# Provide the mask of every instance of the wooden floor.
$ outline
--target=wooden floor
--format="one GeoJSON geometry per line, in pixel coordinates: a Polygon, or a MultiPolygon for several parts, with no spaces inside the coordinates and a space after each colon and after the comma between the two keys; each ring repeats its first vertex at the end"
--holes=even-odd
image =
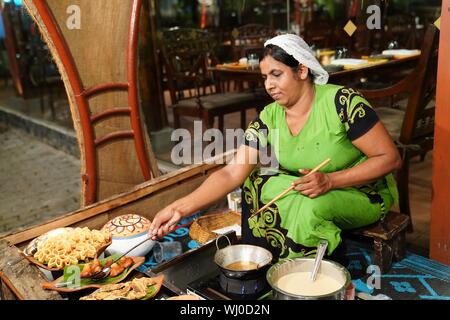
{"type": "Polygon", "coordinates": [[[411,207],[414,232],[407,235],[407,240],[409,245],[412,250],[417,252],[424,256],[429,256],[430,224],[431,207],[432,191],[432,152],[430,152],[422,163],[419,157],[415,158],[411,164],[410,173],[410,205],[411,207]]]}

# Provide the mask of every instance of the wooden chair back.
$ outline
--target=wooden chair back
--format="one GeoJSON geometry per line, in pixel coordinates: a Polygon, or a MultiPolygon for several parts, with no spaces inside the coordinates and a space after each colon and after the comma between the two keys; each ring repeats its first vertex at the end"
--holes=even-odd
{"type": "Polygon", "coordinates": [[[107,5],[101,1],[80,1],[75,6],[71,0],[48,1],[44,0],[25,0],[26,8],[38,25],[42,35],[49,47],[65,84],[81,155],[82,197],[82,205],[88,205],[113,195],[127,191],[137,185],[160,175],[148,135],[145,131],[139,105],[137,77],[137,41],[141,0],[126,1],[118,0],[109,0],[107,5]],[[80,29],[70,23],[75,17],[78,10],[80,14],[80,29]],[[71,17],[67,12],[68,8],[75,10],[71,17]]]}
{"type": "Polygon", "coordinates": [[[420,144],[428,150],[432,148],[432,137],[434,130],[434,116],[435,106],[430,106],[430,102],[435,98],[438,51],[438,30],[434,25],[430,25],[427,29],[421,49],[421,56],[418,64],[412,73],[397,83],[387,88],[376,90],[359,90],[368,100],[384,98],[394,96],[405,93],[409,95],[408,101],[400,135],[399,142],[403,144],[420,144]]]}
{"type": "Polygon", "coordinates": [[[434,101],[436,93],[438,54],[439,33],[437,29],[434,25],[430,25],[425,35],[422,50],[422,55],[417,68],[418,81],[408,102],[405,118],[400,137],[400,141],[406,144],[410,143],[425,142],[430,150],[432,146],[432,139],[426,139],[433,136],[434,132],[434,125],[435,103],[434,101]]]}
{"type": "MultiPolygon", "coordinates": [[[[408,100],[406,109],[404,113],[399,112],[399,118],[402,122],[399,136],[396,142],[399,149],[402,155],[403,163],[402,168],[397,171],[397,177],[400,201],[399,204],[401,212],[410,215],[411,213],[409,202],[409,160],[416,155],[421,155],[422,159],[433,147],[435,110],[434,99],[436,91],[436,83],[438,51],[438,33],[437,29],[434,25],[430,25],[427,30],[424,39],[421,50],[421,56],[418,64],[414,71],[405,78],[388,88],[376,90],[359,90],[368,100],[390,97],[406,93],[408,94],[408,100]]],[[[408,231],[412,231],[412,222],[410,222],[408,231]]]]}
{"type": "Polygon", "coordinates": [[[259,24],[247,24],[234,29],[231,34],[231,44],[233,56],[233,59],[237,60],[242,57],[246,57],[247,55],[252,53],[261,54],[264,47],[264,42],[270,38],[276,35],[276,31],[268,26],[259,24]]]}
{"type": "Polygon", "coordinates": [[[161,54],[161,58],[164,63],[164,72],[173,105],[182,99],[200,96],[215,91],[211,75],[207,69],[210,64],[216,62],[215,53],[215,45],[213,36],[209,33],[202,30],[186,28],[178,28],[165,31],[160,34],[161,54]]]}
{"type": "Polygon", "coordinates": [[[4,3],[0,3],[0,7],[5,35],[4,43],[7,51],[9,63],[9,68],[12,79],[12,82],[15,90],[18,95],[25,98],[29,96],[29,90],[31,87],[31,82],[26,71],[29,58],[30,58],[27,54],[26,46],[27,40],[22,20],[22,16],[14,3],[4,3]]]}
{"type": "Polygon", "coordinates": [[[384,39],[385,48],[386,50],[390,41],[397,41],[398,45],[402,48],[411,49],[416,49],[418,44],[419,38],[418,30],[416,29],[415,16],[408,14],[399,14],[397,15],[392,15],[387,17],[386,21],[384,39]]]}
{"type": "Polygon", "coordinates": [[[333,34],[335,27],[332,21],[323,19],[314,19],[309,22],[305,24],[304,40],[311,46],[313,45],[318,48],[330,48],[335,44],[333,40],[333,34]]]}
{"type": "Polygon", "coordinates": [[[263,104],[265,96],[261,97],[253,91],[249,92],[223,92],[220,82],[215,83],[212,72],[208,71],[208,66],[216,63],[214,51],[211,40],[212,36],[203,30],[176,30],[165,32],[161,39],[161,55],[164,62],[167,82],[170,91],[174,116],[174,125],[177,129],[181,126],[180,117],[187,116],[201,118],[206,128],[212,128],[216,117],[218,118],[218,130],[224,130],[224,114],[236,112],[241,112],[241,127],[246,128],[246,109],[256,108],[263,104]]]}

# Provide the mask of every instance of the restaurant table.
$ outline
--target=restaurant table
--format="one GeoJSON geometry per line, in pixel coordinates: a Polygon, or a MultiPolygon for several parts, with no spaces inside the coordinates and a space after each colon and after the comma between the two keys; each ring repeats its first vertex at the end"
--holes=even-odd
{"type": "MultiPolygon", "coordinates": [[[[371,76],[382,75],[384,80],[388,81],[391,76],[394,77],[399,75],[403,72],[414,68],[417,64],[419,60],[420,54],[417,55],[409,56],[402,58],[394,59],[382,62],[372,62],[353,68],[329,72],[330,77],[328,82],[335,84],[345,85],[362,78],[371,76]]],[[[218,82],[218,91],[221,92],[225,91],[225,84],[234,81],[241,83],[243,82],[258,83],[262,86],[263,84],[263,79],[261,76],[259,68],[249,69],[244,66],[240,66],[237,64],[224,64],[211,67],[207,69],[212,72],[214,77],[218,82]]]]}

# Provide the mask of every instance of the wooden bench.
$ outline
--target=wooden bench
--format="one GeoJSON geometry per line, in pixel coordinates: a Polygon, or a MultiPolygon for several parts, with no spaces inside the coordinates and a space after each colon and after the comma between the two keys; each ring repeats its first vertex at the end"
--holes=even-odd
{"type": "Polygon", "coordinates": [[[382,273],[387,272],[391,267],[393,260],[398,261],[402,260],[404,258],[406,250],[406,241],[405,237],[407,228],[409,224],[410,219],[408,215],[401,213],[390,211],[383,220],[371,225],[361,228],[353,230],[352,234],[359,236],[372,238],[374,243],[374,251],[372,259],[372,264],[379,266],[382,273]]]}

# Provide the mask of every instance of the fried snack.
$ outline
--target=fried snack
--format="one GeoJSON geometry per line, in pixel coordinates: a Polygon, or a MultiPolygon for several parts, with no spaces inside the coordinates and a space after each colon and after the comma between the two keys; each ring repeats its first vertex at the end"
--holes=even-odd
{"type": "Polygon", "coordinates": [[[68,265],[74,265],[86,260],[95,258],[99,249],[101,248],[111,241],[111,235],[108,231],[90,230],[86,227],[84,228],[76,228],[68,232],[51,237],[46,241],[38,245],[34,258],[41,263],[46,264],[48,267],[61,269],[68,265]]]}
{"type": "Polygon", "coordinates": [[[118,262],[111,265],[111,269],[110,276],[113,277],[114,277],[120,274],[126,269],[133,265],[134,262],[132,258],[128,257],[122,257],[118,262]]]}
{"type": "Polygon", "coordinates": [[[130,286],[126,283],[120,283],[118,284],[114,284],[106,285],[99,289],[95,291],[91,294],[85,297],[80,298],[80,300],[112,300],[119,299],[126,296],[129,291],[131,290],[131,286],[130,286]]]}
{"type": "Polygon", "coordinates": [[[102,270],[102,266],[100,264],[99,260],[95,259],[94,261],[90,263],[86,263],[83,267],[83,269],[79,276],[82,278],[88,278],[92,276],[92,275],[101,271],[102,270]]]}
{"type": "Polygon", "coordinates": [[[123,266],[125,268],[127,268],[131,266],[134,262],[132,258],[128,257],[123,257],[119,260],[119,264],[123,266]]]}
{"type": "Polygon", "coordinates": [[[134,260],[129,257],[122,257],[117,263],[112,263],[114,260],[110,256],[105,262],[103,266],[100,264],[99,260],[96,259],[89,263],[84,264],[83,269],[80,274],[80,278],[90,278],[95,274],[99,272],[105,267],[111,266],[111,270],[109,276],[112,277],[118,276],[128,268],[134,264],[134,260]]]}
{"type": "Polygon", "coordinates": [[[112,265],[114,261],[113,257],[108,257],[104,263],[104,267],[108,267],[112,265]]]}
{"type": "Polygon", "coordinates": [[[87,296],[80,298],[80,300],[116,300],[118,299],[135,300],[144,298],[147,294],[149,286],[158,285],[159,282],[162,283],[162,278],[147,278],[143,277],[145,278],[134,279],[131,281],[119,284],[106,285],[87,296]]]}

